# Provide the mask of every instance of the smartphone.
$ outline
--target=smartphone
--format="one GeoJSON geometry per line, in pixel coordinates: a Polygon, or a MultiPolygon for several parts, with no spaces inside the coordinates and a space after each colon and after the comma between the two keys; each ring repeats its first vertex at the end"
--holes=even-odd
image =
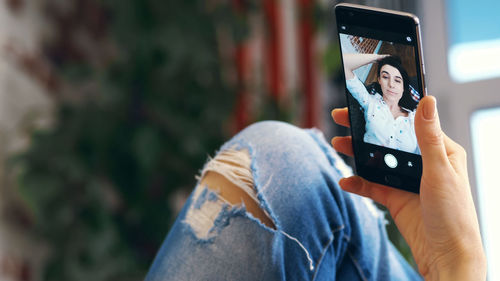
{"type": "Polygon", "coordinates": [[[345,79],[345,93],[347,98],[356,171],[358,175],[370,181],[416,193],[419,193],[422,170],[422,161],[414,129],[414,119],[417,105],[426,92],[419,19],[413,14],[352,4],[343,3],[335,6],[335,13],[345,79]]]}

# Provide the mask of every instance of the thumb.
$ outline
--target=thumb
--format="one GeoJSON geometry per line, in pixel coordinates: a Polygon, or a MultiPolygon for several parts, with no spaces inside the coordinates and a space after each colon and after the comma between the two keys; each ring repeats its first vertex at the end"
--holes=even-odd
{"type": "Polygon", "coordinates": [[[437,110],[435,97],[431,96],[425,96],[419,103],[415,117],[415,130],[417,139],[421,152],[424,172],[429,169],[436,171],[443,167],[446,167],[449,163],[444,143],[444,135],[441,129],[437,110]]]}

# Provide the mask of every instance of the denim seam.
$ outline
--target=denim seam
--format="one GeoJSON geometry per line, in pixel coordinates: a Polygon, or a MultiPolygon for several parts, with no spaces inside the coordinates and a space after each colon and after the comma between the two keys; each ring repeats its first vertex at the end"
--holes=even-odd
{"type": "Polygon", "coordinates": [[[322,251],[322,253],[316,264],[316,268],[311,281],[313,281],[316,279],[317,275],[318,272],[324,257],[328,249],[335,239],[335,233],[336,233],[344,229],[345,229],[345,225],[342,225],[332,230],[332,235],[328,243],[327,243],[322,251]]]}
{"type": "Polygon", "coordinates": [[[361,278],[366,281],[368,280],[364,274],[362,269],[358,262],[354,257],[351,252],[347,249],[348,256],[350,257],[354,264],[361,278]]]}
{"type": "Polygon", "coordinates": [[[332,150],[330,146],[326,142],[323,134],[319,129],[315,128],[305,129],[309,135],[318,145],[325,155],[332,168],[333,168],[340,174],[344,177],[353,175],[352,168],[343,161],[336,151],[332,150]]]}

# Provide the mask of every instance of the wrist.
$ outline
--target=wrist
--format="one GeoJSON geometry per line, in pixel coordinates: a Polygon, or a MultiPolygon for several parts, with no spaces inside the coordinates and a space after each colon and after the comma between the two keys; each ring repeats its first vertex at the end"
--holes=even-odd
{"type": "Polygon", "coordinates": [[[475,252],[453,259],[449,259],[445,261],[436,262],[427,276],[424,276],[426,280],[438,280],[443,281],[452,280],[456,281],[481,280],[486,280],[487,266],[487,261],[484,252],[481,248],[475,252]]]}

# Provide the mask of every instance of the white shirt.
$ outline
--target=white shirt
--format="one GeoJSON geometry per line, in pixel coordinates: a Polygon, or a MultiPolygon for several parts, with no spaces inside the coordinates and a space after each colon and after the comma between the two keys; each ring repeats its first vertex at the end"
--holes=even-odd
{"type": "Polygon", "coordinates": [[[420,154],[416,137],[414,126],[415,111],[408,111],[408,117],[401,116],[394,118],[388,106],[379,93],[373,95],[369,94],[363,83],[356,76],[352,79],[346,80],[346,85],[348,90],[364,109],[364,113],[366,124],[366,132],[364,136],[364,141],[373,144],[413,153],[420,154]]]}

